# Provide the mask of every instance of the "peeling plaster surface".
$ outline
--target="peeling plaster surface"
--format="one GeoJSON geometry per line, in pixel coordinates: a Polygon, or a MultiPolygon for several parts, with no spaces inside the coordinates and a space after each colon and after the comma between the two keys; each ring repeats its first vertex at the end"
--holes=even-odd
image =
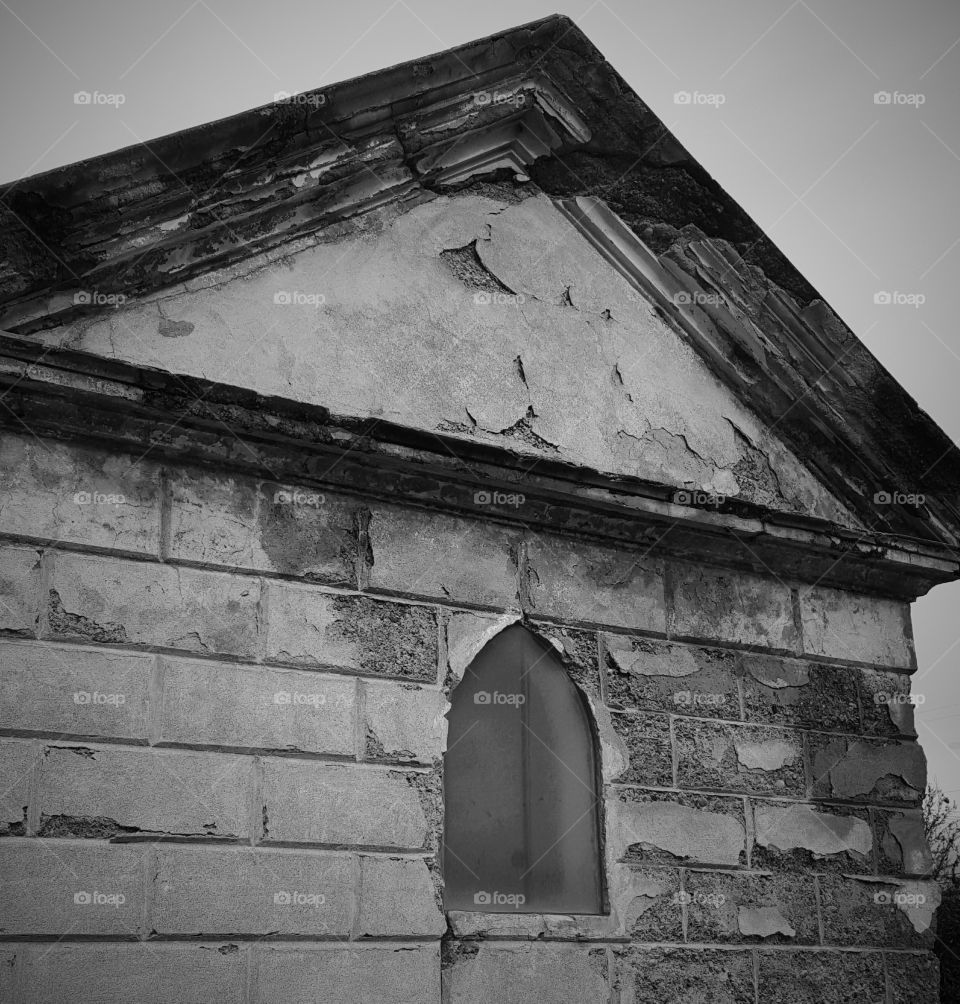
{"type": "Polygon", "coordinates": [[[889,830],[900,846],[903,858],[904,870],[911,873],[926,873],[933,867],[933,859],[928,845],[921,813],[905,813],[890,819],[889,830]]]}
{"type": "Polygon", "coordinates": [[[617,807],[618,822],[617,847],[624,849],[632,845],[648,845],[664,850],[680,859],[689,859],[717,864],[738,865],[745,835],[743,826],[730,816],[665,802],[658,802],[636,805],[619,803],[617,807]]]}
{"type": "Polygon", "coordinates": [[[889,774],[898,777],[916,791],[923,791],[926,784],[926,765],[922,748],[914,744],[906,743],[891,747],[878,748],[868,743],[859,742],[852,744],[841,761],[829,771],[833,791],[837,794],[853,796],[869,794],[879,781],[889,774]]]}
{"type": "Polygon", "coordinates": [[[749,908],[740,906],[738,916],[738,924],[740,932],[747,936],[769,937],[776,934],[782,934],[789,937],[796,937],[796,932],[787,919],[782,915],[777,907],[771,907],[749,908]]]}
{"type": "Polygon", "coordinates": [[[766,741],[764,742],[737,742],[735,746],[739,763],[749,769],[758,769],[766,771],[776,770],[795,760],[797,755],[796,743],[777,741],[766,741]]]}
{"type": "Polygon", "coordinates": [[[476,194],[438,197],[401,214],[391,207],[367,217],[359,228],[338,240],[304,246],[286,256],[261,255],[172,291],[38,336],[46,342],[328,407],[334,414],[385,419],[402,425],[501,443],[523,453],[546,455],[606,472],[626,474],[673,486],[738,497],[772,508],[815,515],[848,524],[855,522],[798,459],[777,442],[619,272],[607,264],[545,195],[507,201],[476,194]]]}
{"type": "Polygon", "coordinates": [[[849,875],[845,877],[862,882],[892,887],[893,891],[889,892],[889,902],[907,916],[916,932],[921,935],[931,927],[934,915],[941,902],[941,891],[937,881],[895,880],[884,877],[877,877],[857,875],[849,875]]]}
{"type": "Polygon", "coordinates": [[[789,806],[777,807],[758,806],[755,810],[755,826],[757,843],[765,847],[773,846],[783,851],[801,847],[820,856],[850,851],[865,855],[870,853],[872,845],[871,831],[868,822],[854,816],[842,816],[816,811],[808,805],[794,804],[789,806]]]}

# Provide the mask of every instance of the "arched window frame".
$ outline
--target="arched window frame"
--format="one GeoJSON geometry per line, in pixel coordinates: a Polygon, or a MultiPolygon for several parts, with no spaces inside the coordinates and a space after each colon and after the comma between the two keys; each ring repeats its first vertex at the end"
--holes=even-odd
{"type": "MultiPolygon", "coordinates": [[[[593,928],[597,931],[607,929],[607,922],[613,920],[609,898],[610,875],[606,844],[607,832],[607,807],[604,795],[604,745],[601,739],[601,724],[597,719],[597,710],[603,710],[598,693],[592,694],[569,669],[571,663],[561,646],[551,641],[549,637],[518,619],[499,624],[496,631],[488,631],[479,642],[475,641],[467,654],[462,651],[451,659],[452,679],[448,681],[448,695],[451,701],[448,717],[465,682],[474,671],[474,667],[487,648],[511,628],[520,628],[548,653],[581,706],[591,757],[593,806],[592,821],[595,837],[593,861],[597,884],[597,893],[594,908],[587,911],[572,910],[566,907],[522,910],[508,904],[501,909],[463,904],[451,905],[445,896],[444,908],[447,913],[478,912],[489,914],[563,915],[577,917],[585,928],[593,928]]],[[[441,872],[446,873],[446,837],[449,831],[447,815],[447,781],[444,785],[444,845],[441,849],[441,872]]],[[[444,755],[444,771],[446,775],[448,757],[444,755]]]]}

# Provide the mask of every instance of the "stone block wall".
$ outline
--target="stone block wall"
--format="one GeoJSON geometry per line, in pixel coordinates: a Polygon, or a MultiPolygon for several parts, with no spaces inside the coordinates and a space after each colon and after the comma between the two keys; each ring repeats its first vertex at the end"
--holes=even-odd
{"type": "Polygon", "coordinates": [[[0,459],[0,862],[0,1000],[24,1001],[433,1002],[678,1002],[701,997],[725,1004],[792,1004],[801,1000],[919,1002],[937,1000],[931,920],[937,902],[918,808],[926,776],[907,701],[914,656],[905,603],[676,558],[499,519],[495,507],[464,500],[461,514],[148,459],[93,447],[8,435],[0,459]],[[442,913],[440,859],[446,696],[485,641],[519,617],[556,647],[593,713],[603,766],[604,916],[442,913]]]}

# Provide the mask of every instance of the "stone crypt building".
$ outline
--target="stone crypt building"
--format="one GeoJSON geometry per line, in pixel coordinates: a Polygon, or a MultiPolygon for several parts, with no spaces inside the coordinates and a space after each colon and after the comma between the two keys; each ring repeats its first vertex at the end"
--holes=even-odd
{"type": "Polygon", "coordinates": [[[912,722],[910,601],[960,574],[960,458],[952,444],[568,19],[556,16],[469,45],[19,182],[6,197],[0,273],[0,794],[0,1000],[166,1004],[569,1002],[764,1004],[936,1001],[935,912],[938,900],[919,809],[926,767],[912,722]]]}

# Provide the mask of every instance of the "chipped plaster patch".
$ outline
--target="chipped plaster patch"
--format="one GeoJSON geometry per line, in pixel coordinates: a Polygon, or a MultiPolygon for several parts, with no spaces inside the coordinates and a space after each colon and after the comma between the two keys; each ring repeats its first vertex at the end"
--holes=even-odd
{"type": "Polygon", "coordinates": [[[739,763],[746,768],[767,771],[778,770],[788,763],[795,761],[800,755],[800,751],[794,743],[778,740],[768,740],[756,742],[736,742],[735,746],[739,763]]]}
{"type": "Polygon", "coordinates": [[[781,807],[757,806],[754,811],[756,841],[760,846],[777,848],[782,851],[804,849],[821,856],[852,851],[862,855],[868,855],[872,847],[872,835],[868,822],[856,816],[843,816],[816,811],[810,805],[794,804],[781,807]]]}
{"type": "Polygon", "coordinates": [[[777,934],[782,934],[789,937],[796,937],[796,931],[782,915],[777,907],[769,907],[751,908],[740,906],[738,916],[738,926],[741,933],[746,936],[757,936],[765,938],[777,934]]]}

